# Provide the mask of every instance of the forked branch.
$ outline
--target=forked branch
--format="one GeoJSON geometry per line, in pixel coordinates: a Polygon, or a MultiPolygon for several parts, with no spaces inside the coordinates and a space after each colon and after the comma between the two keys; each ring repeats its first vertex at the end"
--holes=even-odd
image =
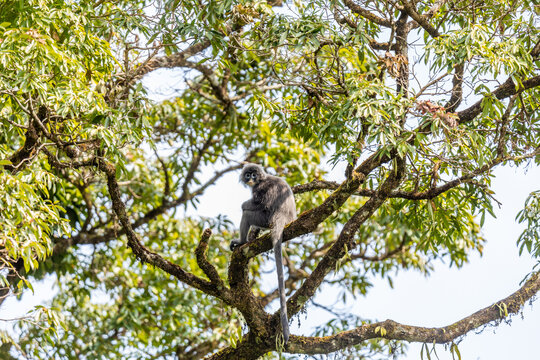
{"type": "Polygon", "coordinates": [[[230,295],[227,289],[219,287],[216,284],[203,279],[189,272],[185,271],[182,267],[167,260],[160,255],[147,249],[140,241],[132,226],[131,222],[126,212],[125,205],[121,199],[119,187],[116,177],[116,167],[110,163],[100,159],[98,162],[98,168],[106,175],[108,191],[113,205],[113,209],[119,220],[124,230],[128,240],[128,245],[140,261],[155,266],[172,275],[184,283],[208,294],[221,299],[227,303],[230,303],[230,295]]]}

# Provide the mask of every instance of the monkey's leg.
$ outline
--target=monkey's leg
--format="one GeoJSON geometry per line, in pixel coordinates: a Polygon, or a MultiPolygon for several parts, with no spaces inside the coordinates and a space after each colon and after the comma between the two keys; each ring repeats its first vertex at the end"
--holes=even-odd
{"type": "Polygon", "coordinates": [[[260,231],[259,227],[264,227],[268,221],[268,220],[265,221],[266,214],[262,211],[257,210],[253,211],[249,210],[244,210],[242,216],[240,227],[240,239],[231,241],[230,248],[232,250],[237,247],[257,237],[260,231]],[[251,236],[248,240],[248,236],[250,233],[255,235],[255,237],[251,236]],[[250,228],[253,228],[251,232],[250,232],[250,228]]]}
{"type": "Polygon", "coordinates": [[[230,244],[230,247],[231,251],[233,250],[237,247],[241,245],[246,243],[248,240],[248,235],[254,215],[252,211],[246,210],[244,210],[242,216],[240,226],[240,239],[238,240],[232,240],[230,244]]]}

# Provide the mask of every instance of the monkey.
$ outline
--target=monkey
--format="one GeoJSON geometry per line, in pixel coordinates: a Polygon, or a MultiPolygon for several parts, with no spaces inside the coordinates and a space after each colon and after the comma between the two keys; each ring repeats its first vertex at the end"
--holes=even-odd
{"type": "Polygon", "coordinates": [[[240,241],[233,240],[230,245],[231,250],[247,242],[250,228],[258,233],[261,229],[270,229],[275,258],[278,281],[278,288],[280,299],[280,314],[284,343],[288,343],[289,331],[284,283],[282,249],[282,238],[284,226],[296,219],[296,205],[291,187],[281,178],[267,174],[262,167],[256,164],[249,163],[244,166],[240,176],[240,182],[250,187],[252,191],[252,198],[242,204],[242,216],[240,226],[240,241]]]}

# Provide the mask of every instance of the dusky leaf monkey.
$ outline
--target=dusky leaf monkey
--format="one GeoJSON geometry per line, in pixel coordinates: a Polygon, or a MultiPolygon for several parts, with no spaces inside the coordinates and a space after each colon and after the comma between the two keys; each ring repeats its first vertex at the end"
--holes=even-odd
{"type": "Polygon", "coordinates": [[[240,240],[233,240],[230,245],[231,250],[247,242],[250,229],[258,231],[262,228],[271,230],[271,237],[274,250],[278,281],[278,288],[280,300],[280,314],[284,340],[285,345],[289,337],[289,331],[284,283],[282,251],[282,237],[284,226],[296,219],[296,207],[293,193],[286,181],[281,178],[267,174],[261,166],[251,163],[244,166],[239,180],[252,189],[252,198],[241,205],[243,211],[240,226],[240,240]]]}

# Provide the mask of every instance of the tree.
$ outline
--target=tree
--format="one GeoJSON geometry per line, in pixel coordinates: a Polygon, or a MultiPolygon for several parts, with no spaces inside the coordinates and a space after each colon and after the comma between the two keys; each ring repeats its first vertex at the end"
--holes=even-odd
{"type": "MultiPolygon", "coordinates": [[[[292,335],[286,347],[279,340],[279,316],[267,309],[278,293],[260,286],[269,261],[263,254],[271,249],[268,233],[230,254],[227,243],[237,235],[228,217],[202,218],[182,210],[196,207],[205,191],[226,174],[240,169],[244,160],[264,164],[293,185],[300,214],[284,231],[284,242],[302,237],[302,241],[286,249],[288,308],[290,318],[316,303],[317,291],[326,283],[339,288],[345,298],[365,296],[374,278],[390,278],[390,270],[418,269],[429,275],[433,262],[443,257],[459,267],[484,245],[480,230],[486,215],[492,213],[493,194],[490,188],[493,169],[503,164],[539,164],[540,39],[535,1],[486,0],[372,1],[200,1],[6,0],[0,6],[0,163],[1,167],[0,228],[2,298],[24,291],[45,274],[56,274],[58,289],[51,308],[37,308],[38,322],[21,321],[16,340],[4,333],[1,355],[53,359],[106,358],[253,359],[277,353],[318,355],[344,350],[343,359],[403,351],[406,342],[445,343],[458,355],[454,340],[489,323],[500,322],[519,311],[540,289],[540,277],[534,272],[516,293],[444,328],[421,328],[386,320],[380,323],[341,313],[310,336],[292,335]],[[153,102],[140,80],[149,73],[170,68],[184,77],[173,98],[153,102]],[[325,161],[347,167],[341,179],[328,179],[321,164],[325,161]]],[[[538,257],[539,194],[533,192],[519,218],[529,226],[517,241],[522,249],[538,257]]]]}

